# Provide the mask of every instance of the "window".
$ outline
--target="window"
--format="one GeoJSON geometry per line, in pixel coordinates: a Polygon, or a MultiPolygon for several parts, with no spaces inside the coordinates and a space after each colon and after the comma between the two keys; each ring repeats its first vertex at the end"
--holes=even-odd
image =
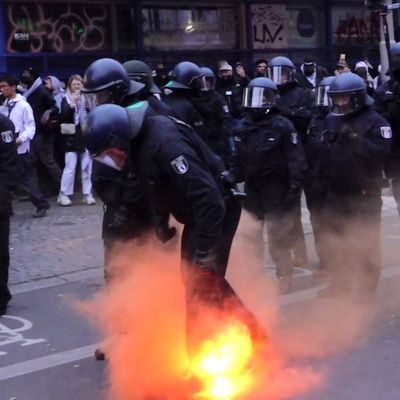
{"type": "Polygon", "coordinates": [[[135,19],[134,10],[132,6],[128,5],[116,5],[116,12],[118,45],[119,49],[125,50],[134,49],[135,47],[135,19]]]}
{"type": "Polygon", "coordinates": [[[58,4],[6,2],[6,48],[8,52],[29,52],[33,53],[42,52],[57,53],[68,52],[109,50],[111,48],[109,6],[105,4],[93,4],[59,3],[58,4]]]}
{"type": "Polygon", "coordinates": [[[238,42],[237,21],[238,17],[236,8],[225,7],[213,8],[196,7],[186,8],[160,8],[153,7],[142,9],[143,21],[144,44],[145,50],[167,50],[218,49],[226,49],[235,48],[238,42]]]}
{"type": "Polygon", "coordinates": [[[251,7],[251,18],[254,49],[280,49],[292,47],[318,47],[323,46],[324,36],[324,10],[316,7],[304,5],[298,5],[294,6],[281,4],[253,4],[251,7]]]}

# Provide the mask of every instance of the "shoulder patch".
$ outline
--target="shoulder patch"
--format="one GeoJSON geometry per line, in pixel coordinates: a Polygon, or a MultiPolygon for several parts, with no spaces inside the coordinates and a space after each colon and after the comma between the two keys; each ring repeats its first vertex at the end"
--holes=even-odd
{"type": "Polygon", "coordinates": [[[296,144],[294,145],[298,144],[298,136],[297,132],[293,132],[292,134],[291,132],[291,140],[292,144],[296,144]]]}
{"type": "Polygon", "coordinates": [[[391,127],[387,126],[388,127],[381,127],[380,129],[382,137],[386,139],[389,139],[393,136],[392,135],[391,127]]]}
{"type": "Polygon", "coordinates": [[[1,138],[4,143],[11,143],[13,140],[13,135],[12,131],[8,130],[8,131],[1,132],[1,138]]]}
{"type": "Polygon", "coordinates": [[[223,111],[226,113],[229,113],[229,106],[228,105],[224,105],[223,107],[223,111]]]}
{"type": "Polygon", "coordinates": [[[186,173],[189,169],[189,165],[187,161],[183,155],[181,155],[170,162],[171,165],[176,173],[182,175],[186,173]]]}

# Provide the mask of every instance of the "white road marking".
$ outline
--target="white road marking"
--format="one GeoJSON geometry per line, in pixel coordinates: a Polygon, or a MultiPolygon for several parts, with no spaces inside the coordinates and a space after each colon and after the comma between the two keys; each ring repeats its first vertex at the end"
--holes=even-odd
{"type": "Polygon", "coordinates": [[[21,362],[5,366],[0,368],[0,381],[6,380],[39,371],[58,366],[77,361],[90,357],[93,357],[95,349],[100,346],[100,342],[66,351],[21,362]]]}
{"type": "MultiPolygon", "coordinates": [[[[5,366],[0,368],[0,381],[9,379],[47,369],[59,366],[87,358],[92,357],[96,348],[100,347],[101,343],[97,343],[65,351],[51,355],[37,358],[30,360],[5,366]]],[[[300,291],[283,296],[280,299],[279,304],[283,306],[298,302],[315,298],[319,290],[327,285],[320,285],[320,286],[305,290],[300,291]]],[[[391,268],[386,268],[382,271],[380,280],[382,280],[400,275],[400,267],[389,267],[391,268]]]]}

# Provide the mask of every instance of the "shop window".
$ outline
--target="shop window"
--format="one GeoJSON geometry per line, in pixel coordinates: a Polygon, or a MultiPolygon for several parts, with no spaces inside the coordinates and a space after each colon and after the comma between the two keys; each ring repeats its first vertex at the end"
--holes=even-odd
{"type": "Polygon", "coordinates": [[[277,49],[303,47],[322,47],[324,44],[324,11],[320,8],[308,5],[296,5],[296,6],[280,4],[253,4],[251,7],[251,19],[254,49],[277,49]]]}
{"type": "Polygon", "coordinates": [[[111,50],[109,5],[99,4],[56,3],[58,4],[6,2],[6,51],[11,52],[29,52],[33,53],[44,52],[52,53],[71,52],[85,52],[105,50],[111,50]]]}
{"type": "Polygon", "coordinates": [[[126,50],[135,48],[135,29],[134,29],[136,21],[135,20],[134,10],[132,6],[128,5],[116,5],[117,23],[118,46],[120,49],[126,50]]]}
{"type": "Polygon", "coordinates": [[[144,46],[146,50],[169,50],[216,49],[224,48],[225,49],[235,48],[238,44],[237,17],[237,9],[228,7],[212,8],[195,7],[187,8],[158,8],[152,7],[142,9],[143,20],[144,46]]]}
{"type": "Polygon", "coordinates": [[[347,6],[345,7],[334,7],[332,13],[333,43],[338,46],[357,45],[375,45],[379,43],[380,31],[379,13],[370,11],[363,7],[351,6],[347,6]]]}

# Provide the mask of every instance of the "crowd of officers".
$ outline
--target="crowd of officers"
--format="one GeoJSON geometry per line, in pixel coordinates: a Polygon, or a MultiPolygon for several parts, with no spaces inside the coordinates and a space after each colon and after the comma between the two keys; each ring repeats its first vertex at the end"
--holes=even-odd
{"type": "MultiPolygon", "coordinates": [[[[222,309],[235,309],[257,336],[263,333],[225,278],[230,250],[243,207],[266,224],[270,254],[276,266],[281,293],[291,292],[293,268],[307,265],[308,260],[301,220],[301,197],[304,192],[311,219],[321,273],[328,277],[330,283],[320,296],[345,296],[362,301],[373,300],[380,277],[380,248],[381,190],[385,179],[391,182],[396,202],[400,201],[400,111],[400,43],[391,50],[390,80],[376,89],[374,101],[362,76],[346,71],[336,76],[317,77],[318,69],[313,61],[302,65],[303,77],[311,87],[300,86],[298,73],[290,58],[277,57],[260,64],[260,76],[253,79],[234,80],[229,63],[221,63],[217,77],[212,70],[187,61],[177,63],[162,89],[155,85],[150,68],[143,61],[133,60],[122,64],[112,59],[100,59],[91,64],[85,73],[82,91],[96,96],[98,106],[89,114],[83,129],[87,148],[93,159],[92,181],[94,190],[104,203],[103,236],[105,247],[106,279],[112,278],[112,271],[107,270],[107,260],[115,241],[138,239],[153,233],[164,243],[176,235],[176,228],[170,225],[170,215],[184,225],[182,237],[182,272],[187,294],[187,330],[194,343],[199,342],[194,327],[200,302],[222,309]]],[[[9,218],[7,191],[13,185],[6,167],[11,164],[13,139],[5,118],[1,122],[0,159],[1,189],[1,224],[6,225],[9,218]]],[[[10,292],[1,289],[5,294],[0,303],[5,309],[10,292]]],[[[2,239],[0,254],[6,254],[7,241],[2,239]]]]}

